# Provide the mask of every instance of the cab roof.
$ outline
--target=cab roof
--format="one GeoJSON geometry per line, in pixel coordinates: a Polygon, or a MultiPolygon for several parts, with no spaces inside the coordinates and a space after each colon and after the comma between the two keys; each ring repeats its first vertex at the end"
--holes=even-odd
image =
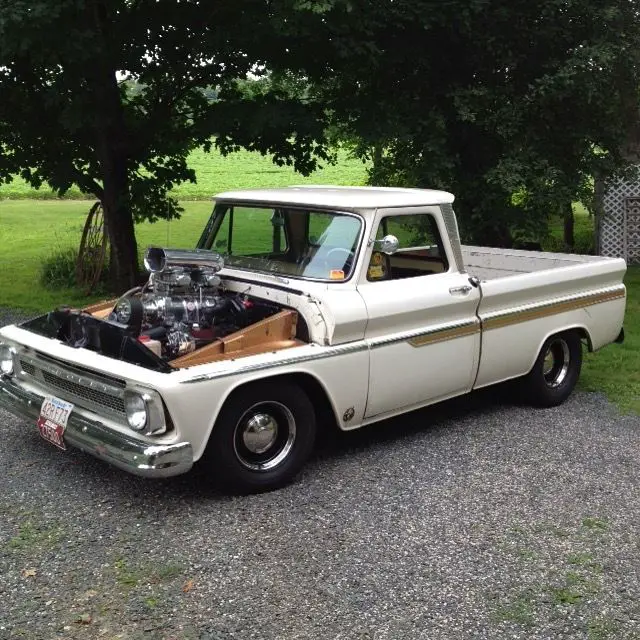
{"type": "Polygon", "coordinates": [[[325,185],[297,185],[282,188],[246,189],[223,192],[216,195],[214,199],[218,201],[234,201],[300,205],[352,210],[410,206],[448,204],[454,202],[454,195],[445,191],[422,189],[386,187],[360,187],[325,185]]]}

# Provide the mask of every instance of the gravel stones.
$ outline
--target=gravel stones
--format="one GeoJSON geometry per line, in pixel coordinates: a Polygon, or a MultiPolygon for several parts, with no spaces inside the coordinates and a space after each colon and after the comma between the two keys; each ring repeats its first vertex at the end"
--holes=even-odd
{"type": "Polygon", "coordinates": [[[562,408],[535,411],[511,405],[501,393],[486,392],[327,440],[295,484],[273,493],[239,498],[216,494],[206,487],[200,472],[172,479],[151,481],[132,477],[76,451],[60,452],[40,439],[34,426],[0,411],[0,638],[44,638],[318,639],[603,638],[640,638],[640,520],[640,417],[622,416],[598,394],[575,393],[562,408]]]}

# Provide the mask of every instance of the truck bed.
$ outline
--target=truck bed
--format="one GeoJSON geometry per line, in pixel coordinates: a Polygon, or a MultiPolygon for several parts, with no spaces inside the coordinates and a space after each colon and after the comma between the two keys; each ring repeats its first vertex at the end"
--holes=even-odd
{"type": "Polygon", "coordinates": [[[598,256],[580,255],[560,253],[551,253],[527,250],[505,249],[486,247],[462,245],[462,252],[465,269],[472,275],[476,276],[482,281],[486,281],[523,274],[584,264],[601,262],[608,259],[598,256]]]}

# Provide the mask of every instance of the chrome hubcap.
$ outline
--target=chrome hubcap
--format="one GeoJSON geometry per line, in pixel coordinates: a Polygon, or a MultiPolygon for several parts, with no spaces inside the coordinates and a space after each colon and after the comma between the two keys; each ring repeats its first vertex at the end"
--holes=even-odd
{"type": "Polygon", "coordinates": [[[255,404],[243,414],[236,425],[234,435],[234,451],[239,462],[245,467],[254,471],[267,471],[281,464],[287,457],[291,451],[296,437],[296,426],[294,417],[289,408],[279,402],[269,401],[255,404]]]}
{"type": "Polygon", "coordinates": [[[251,453],[260,454],[265,452],[272,446],[276,439],[278,432],[278,426],[273,417],[268,414],[262,413],[257,413],[248,420],[244,428],[242,436],[244,444],[251,453]]]}
{"type": "Polygon", "coordinates": [[[556,387],[562,384],[566,378],[569,370],[570,358],[570,352],[567,343],[562,339],[557,339],[550,343],[544,358],[543,367],[543,375],[548,386],[552,387],[556,387]]]}

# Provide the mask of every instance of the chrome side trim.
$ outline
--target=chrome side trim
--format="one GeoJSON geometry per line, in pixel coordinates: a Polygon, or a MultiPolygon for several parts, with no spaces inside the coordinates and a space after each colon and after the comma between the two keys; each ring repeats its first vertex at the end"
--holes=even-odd
{"type": "Polygon", "coordinates": [[[477,318],[472,320],[455,323],[450,323],[426,330],[422,329],[395,335],[391,337],[377,338],[343,345],[324,347],[318,347],[319,352],[315,354],[308,354],[279,359],[278,361],[246,365],[231,371],[224,371],[202,374],[181,382],[181,384],[189,384],[208,380],[217,379],[280,367],[365,351],[396,343],[409,342],[413,347],[423,346],[429,343],[438,342],[476,333],[480,331],[480,323],[477,318]]]}
{"type": "Polygon", "coordinates": [[[369,345],[361,340],[357,342],[342,346],[328,347],[317,347],[321,351],[316,354],[308,354],[301,356],[284,358],[274,362],[269,362],[242,366],[232,371],[228,370],[206,374],[197,375],[190,379],[181,381],[181,384],[188,384],[234,376],[246,373],[271,369],[292,364],[296,364],[349,354],[369,350],[369,345]]]}
{"type": "Polygon", "coordinates": [[[506,326],[544,317],[550,316],[625,297],[626,289],[624,284],[599,290],[563,297],[552,300],[518,307],[485,314],[481,314],[482,330],[491,330],[506,326]]]}
{"type": "Polygon", "coordinates": [[[480,321],[475,317],[474,319],[451,323],[444,324],[433,328],[416,330],[388,337],[377,338],[370,341],[371,349],[403,342],[409,342],[410,346],[418,347],[433,343],[473,334],[480,331],[480,321]]]}
{"type": "MultiPolygon", "coordinates": [[[[109,428],[98,420],[92,419],[82,415],[76,411],[72,411],[64,435],[65,443],[132,474],[147,477],[169,477],[187,472],[193,465],[193,457],[192,446],[188,441],[171,444],[152,444],[109,428]]],[[[0,378],[0,406],[14,414],[32,421],[35,426],[44,396],[22,388],[14,379],[0,378]]]]}
{"type": "Polygon", "coordinates": [[[403,342],[408,342],[413,348],[472,335],[484,330],[488,330],[532,319],[532,312],[538,317],[560,313],[565,311],[624,297],[626,288],[622,285],[597,291],[570,296],[512,309],[487,314],[481,317],[453,323],[449,323],[427,329],[423,329],[332,347],[318,347],[319,353],[283,358],[277,361],[242,366],[232,371],[229,370],[198,375],[186,380],[181,381],[181,384],[188,384],[260,371],[368,350],[403,342]]]}
{"type": "Polygon", "coordinates": [[[479,319],[477,321],[462,326],[449,329],[445,329],[421,335],[409,340],[409,344],[413,347],[419,348],[427,345],[469,336],[477,334],[481,331],[479,319]]]}

